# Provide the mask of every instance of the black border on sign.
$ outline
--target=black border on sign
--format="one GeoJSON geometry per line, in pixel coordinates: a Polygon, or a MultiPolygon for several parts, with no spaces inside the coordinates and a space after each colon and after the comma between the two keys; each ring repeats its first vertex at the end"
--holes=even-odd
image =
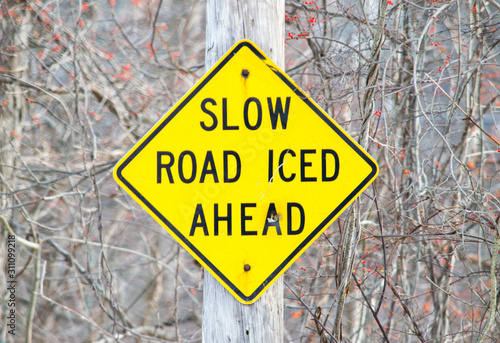
{"type": "Polygon", "coordinates": [[[284,75],[282,71],[270,65],[267,66],[328,125],[361,157],[363,158],[372,169],[369,175],[350,193],[346,199],[339,204],[327,217],[272,273],[250,296],[246,296],[232,283],[184,236],[136,189],[123,177],[122,171],[142,150],[183,108],[231,59],[241,48],[247,47],[257,56],[264,61],[267,58],[248,41],[243,41],[236,45],[233,49],[223,60],[219,61],[217,65],[203,81],[194,88],[182,102],[175,107],[170,115],[151,133],[147,132],[148,136],[122,164],[118,166],[116,174],[121,181],[181,240],[222,280],[244,301],[252,301],[315,236],[369,183],[376,174],[378,169],[376,164],[369,158],[365,152],[361,149],[341,130],[296,86],[284,75]]]}

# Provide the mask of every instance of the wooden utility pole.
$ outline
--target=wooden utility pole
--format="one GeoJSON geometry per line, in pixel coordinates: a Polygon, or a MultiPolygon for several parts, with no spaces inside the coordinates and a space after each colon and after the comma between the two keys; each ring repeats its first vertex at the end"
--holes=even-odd
{"type": "MultiPolygon", "coordinates": [[[[203,321],[203,342],[283,342],[283,282],[281,277],[254,303],[250,305],[244,305],[233,297],[209,272],[205,271],[204,282],[203,321]]],[[[250,1],[236,0],[207,0],[206,55],[205,62],[207,71],[238,41],[242,39],[249,39],[259,46],[263,51],[275,64],[284,70],[284,0],[254,0],[250,1]]]]}

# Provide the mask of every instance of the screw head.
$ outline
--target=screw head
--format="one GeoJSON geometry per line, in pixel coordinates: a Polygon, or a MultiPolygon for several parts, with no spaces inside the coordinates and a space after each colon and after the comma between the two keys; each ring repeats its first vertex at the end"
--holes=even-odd
{"type": "Polygon", "coordinates": [[[249,264],[245,264],[244,267],[244,271],[247,272],[251,269],[251,266],[249,264]]]}
{"type": "Polygon", "coordinates": [[[249,70],[245,69],[243,69],[241,73],[242,76],[246,78],[249,76],[249,70]]]}

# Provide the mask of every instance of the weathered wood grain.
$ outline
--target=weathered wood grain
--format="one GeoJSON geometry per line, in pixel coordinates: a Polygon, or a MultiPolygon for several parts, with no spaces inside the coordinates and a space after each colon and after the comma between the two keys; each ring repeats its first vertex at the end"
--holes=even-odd
{"type": "MultiPolygon", "coordinates": [[[[209,272],[205,271],[203,310],[203,342],[209,343],[214,342],[283,342],[283,282],[281,277],[265,292],[261,298],[251,305],[243,305],[230,294],[209,272]]],[[[249,39],[258,45],[280,68],[284,68],[284,0],[254,0],[250,1],[226,0],[207,0],[206,66],[207,71],[226,52],[238,41],[242,39],[249,39]]]]}

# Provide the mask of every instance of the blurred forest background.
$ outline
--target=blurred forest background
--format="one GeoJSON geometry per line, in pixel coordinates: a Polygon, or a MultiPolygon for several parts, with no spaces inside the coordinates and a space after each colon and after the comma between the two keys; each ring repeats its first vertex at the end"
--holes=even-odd
{"type": "MultiPolygon", "coordinates": [[[[283,19],[286,25],[286,72],[355,139],[360,141],[379,164],[380,174],[355,205],[330,227],[285,274],[285,342],[331,342],[330,336],[312,319],[315,315],[329,331],[334,329],[339,300],[345,296],[342,333],[344,342],[500,342],[499,296],[497,259],[500,241],[500,61],[500,3],[496,0],[327,0],[287,1],[283,19]],[[338,271],[346,254],[351,254],[353,266],[342,279],[338,271]],[[348,226],[354,234],[351,251],[348,226]],[[343,284],[348,291],[338,292],[343,284]]],[[[6,323],[8,293],[6,273],[0,272],[0,342],[200,342],[201,328],[203,270],[185,250],[114,182],[111,171],[117,161],[205,72],[205,1],[189,0],[0,0],[0,261],[5,271],[8,228],[17,235],[16,336],[9,335],[6,323]]]]}

